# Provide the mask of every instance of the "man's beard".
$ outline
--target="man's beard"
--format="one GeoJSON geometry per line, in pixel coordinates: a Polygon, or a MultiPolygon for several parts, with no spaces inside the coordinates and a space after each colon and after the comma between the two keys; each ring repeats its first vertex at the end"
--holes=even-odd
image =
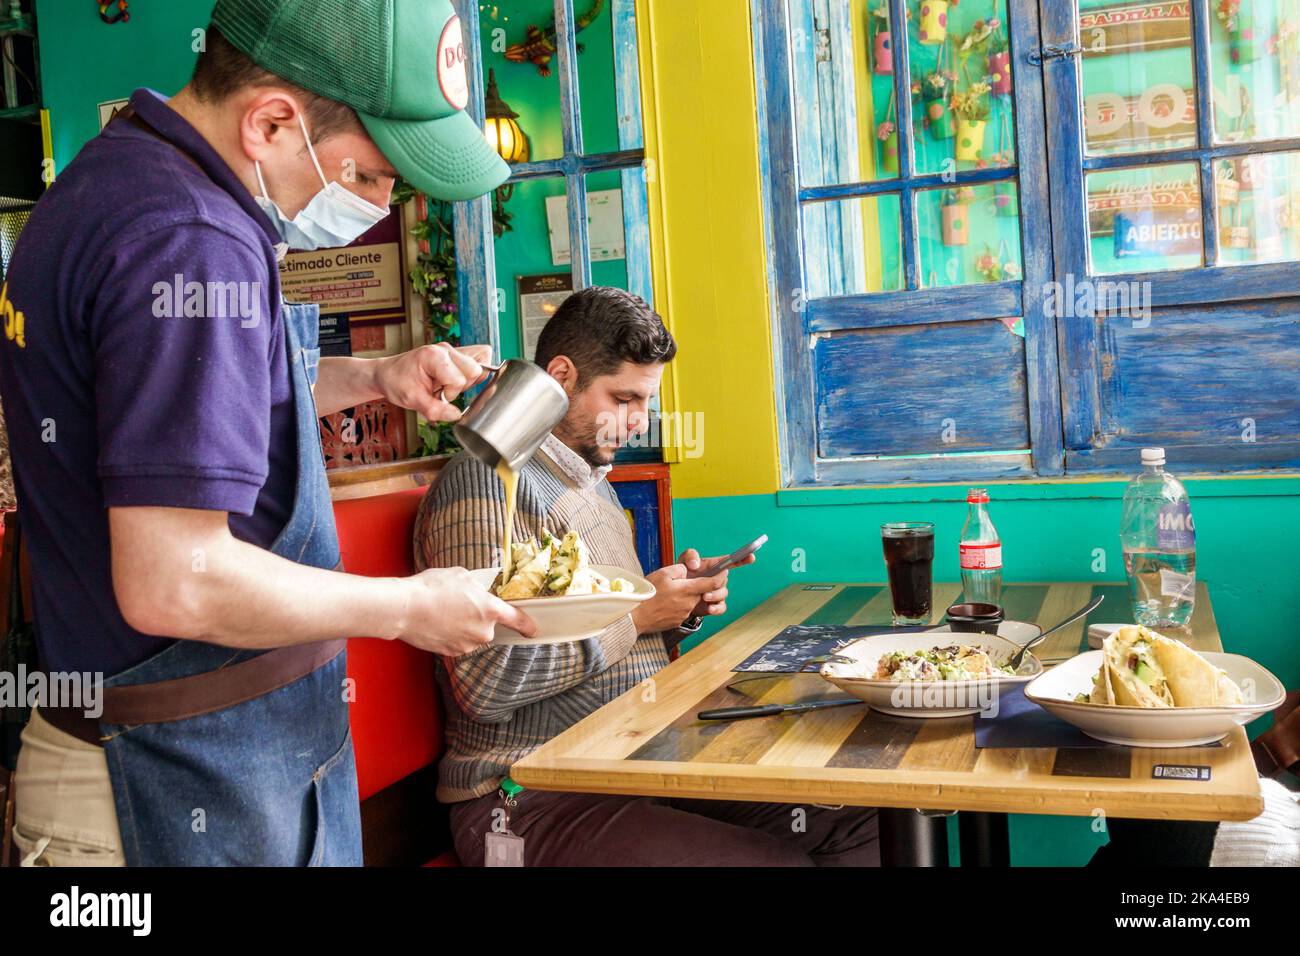
{"type": "Polygon", "coordinates": [[[578,436],[564,423],[555,429],[554,434],[566,445],[577,454],[593,469],[611,465],[618,447],[610,448],[600,445],[594,438],[589,435],[578,436]]]}

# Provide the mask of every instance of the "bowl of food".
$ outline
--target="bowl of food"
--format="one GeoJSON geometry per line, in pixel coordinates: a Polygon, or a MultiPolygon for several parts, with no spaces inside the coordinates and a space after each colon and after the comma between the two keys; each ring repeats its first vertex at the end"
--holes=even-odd
{"type": "Polygon", "coordinates": [[[865,701],[874,710],[898,716],[933,718],[959,716],[996,710],[1002,687],[1031,681],[1043,671],[1042,663],[1029,652],[1018,670],[1012,671],[1009,663],[1022,645],[998,634],[964,633],[935,630],[921,633],[873,635],[839,649],[820,669],[821,676],[842,690],[865,701]]]}
{"type": "Polygon", "coordinates": [[[1101,649],[1083,653],[1057,666],[1028,684],[1025,697],[1098,740],[1127,746],[1159,748],[1203,746],[1220,740],[1237,726],[1246,724],[1279,706],[1286,695],[1282,683],[1265,668],[1242,655],[1197,651],[1180,642],[1138,625],[1125,625],[1105,640],[1101,649]]]}
{"type": "Polygon", "coordinates": [[[559,539],[544,530],[541,539],[511,545],[509,566],[470,571],[475,582],[527,613],[539,627],[537,637],[525,637],[498,624],[493,644],[544,644],[583,640],[595,636],[656,593],[653,585],[639,574],[615,566],[590,563],[586,546],[575,531],[559,539]]]}

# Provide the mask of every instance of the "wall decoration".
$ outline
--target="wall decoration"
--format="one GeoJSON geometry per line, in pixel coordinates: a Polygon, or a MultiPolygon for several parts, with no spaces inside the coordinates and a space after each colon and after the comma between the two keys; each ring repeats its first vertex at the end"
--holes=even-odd
{"type": "Polygon", "coordinates": [[[896,99],[891,88],[890,98],[885,120],[878,124],[876,130],[876,137],[881,145],[880,167],[883,172],[897,175],[899,171],[899,153],[896,121],[896,99]]]}
{"type": "Polygon", "coordinates": [[[326,416],[320,420],[322,447],[326,469],[355,465],[373,464],[398,460],[406,455],[406,412],[381,398],[326,416]]]}
{"type": "Polygon", "coordinates": [[[941,225],[943,246],[966,246],[969,241],[969,205],[961,199],[957,190],[946,190],[942,200],[941,213],[942,221],[941,225]]]}
{"type": "Polygon", "coordinates": [[[979,161],[984,145],[985,131],[990,114],[989,93],[991,88],[988,83],[980,81],[971,84],[966,90],[953,93],[951,107],[957,118],[956,145],[955,158],[960,161],[979,161]]]}
{"type": "Polygon", "coordinates": [[[947,37],[947,19],[949,4],[946,0],[922,0],[920,11],[920,17],[919,40],[922,45],[936,45],[942,43],[947,37]]]}
{"type": "MultiPolygon", "coordinates": [[[[588,242],[591,262],[621,259],[625,258],[625,233],[621,189],[590,191],[587,196],[588,226],[588,242]]],[[[567,195],[548,196],[545,201],[546,214],[553,266],[569,265],[571,261],[567,195]]]]}
{"type": "Polygon", "coordinates": [[[538,338],[546,323],[563,301],[573,294],[572,274],[568,272],[553,274],[521,275],[516,278],[518,290],[521,351],[524,358],[529,361],[534,360],[538,338]]]}
{"type": "Polygon", "coordinates": [[[995,95],[1009,95],[1012,91],[1012,77],[1009,44],[1008,38],[999,19],[994,18],[990,20],[995,32],[990,36],[987,62],[987,72],[990,79],[991,91],[995,95]]]}
{"type": "Polygon", "coordinates": [[[927,75],[922,82],[922,94],[925,105],[925,122],[932,138],[937,140],[950,139],[954,136],[956,129],[948,103],[950,81],[949,77],[935,70],[927,75]]]}
{"type": "Polygon", "coordinates": [[[874,28],[873,49],[873,72],[878,75],[893,74],[893,59],[891,45],[891,35],[889,27],[889,14],[887,2],[882,2],[880,6],[871,11],[874,28]]]}
{"type": "MultiPolygon", "coordinates": [[[[532,62],[542,77],[549,77],[551,72],[549,64],[556,51],[556,28],[553,20],[545,29],[530,24],[527,28],[525,39],[508,47],[503,54],[508,61],[517,63],[532,62]]],[[[579,33],[592,23],[602,10],[606,0],[593,0],[591,7],[574,22],[575,34],[579,33]]],[[[576,44],[577,53],[583,52],[583,45],[576,44]]]]}
{"type": "Polygon", "coordinates": [[[127,0],[97,0],[98,13],[101,20],[106,24],[128,23],[130,19],[127,0]]]}

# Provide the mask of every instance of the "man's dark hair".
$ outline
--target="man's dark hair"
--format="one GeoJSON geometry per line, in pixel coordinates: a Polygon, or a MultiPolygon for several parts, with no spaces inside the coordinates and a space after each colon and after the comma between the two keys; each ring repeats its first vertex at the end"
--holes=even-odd
{"type": "Polygon", "coordinates": [[[214,25],[209,25],[206,32],[205,49],[199,54],[190,84],[198,99],[208,103],[219,102],[246,87],[271,86],[287,88],[298,98],[304,110],[309,133],[315,144],[338,132],[364,132],[361,122],[354,109],[346,104],[320,96],[284,79],[260,66],[238,49],[214,25]]]}
{"type": "Polygon", "coordinates": [[[577,292],[567,298],[550,318],[539,336],[535,359],[536,363],[544,368],[558,355],[567,356],[578,370],[578,387],[583,388],[597,377],[615,372],[623,362],[642,365],[668,362],[676,355],[676,344],[657,313],[640,297],[618,288],[595,286],[577,292]]]}

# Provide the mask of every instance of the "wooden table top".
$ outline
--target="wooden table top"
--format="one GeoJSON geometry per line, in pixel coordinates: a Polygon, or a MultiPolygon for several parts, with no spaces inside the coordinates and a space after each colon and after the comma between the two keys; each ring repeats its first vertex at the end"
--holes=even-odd
{"type": "MultiPolygon", "coordinates": [[[[1080,748],[1038,749],[975,748],[974,716],[934,719],[894,717],[856,706],[729,722],[701,722],[694,715],[705,708],[814,699],[842,694],[816,674],[774,675],[734,674],[732,669],[789,624],[888,624],[891,602],[886,585],[792,584],[659,672],[653,679],[615,699],[514,765],[510,776],[524,787],[559,791],[1021,813],[1193,820],[1246,820],[1262,813],[1262,798],[1245,730],[1237,727],[1219,746],[1180,749],[1080,748]],[[1211,780],[1196,782],[1152,777],[1155,764],[1210,766],[1211,780]],[[743,696],[727,690],[728,683],[757,675],[743,696]]],[[[1127,584],[1053,583],[1007,585],[1003,597],[1007,617],[1052,626],[1100,592],[1107,600],[1093,615],[1049,638],[1034,651],[1050,665],[1085,650],[1088,623],[1130,620],[1127,584]]],[[[1223,650],[1206,586],[1198,582],[1195,613],[1187,632],[1165,631],[1199,650],[1223,650]]],[[[960,584],[934,584],[935,622],[960,594],[960,584]]]]}

